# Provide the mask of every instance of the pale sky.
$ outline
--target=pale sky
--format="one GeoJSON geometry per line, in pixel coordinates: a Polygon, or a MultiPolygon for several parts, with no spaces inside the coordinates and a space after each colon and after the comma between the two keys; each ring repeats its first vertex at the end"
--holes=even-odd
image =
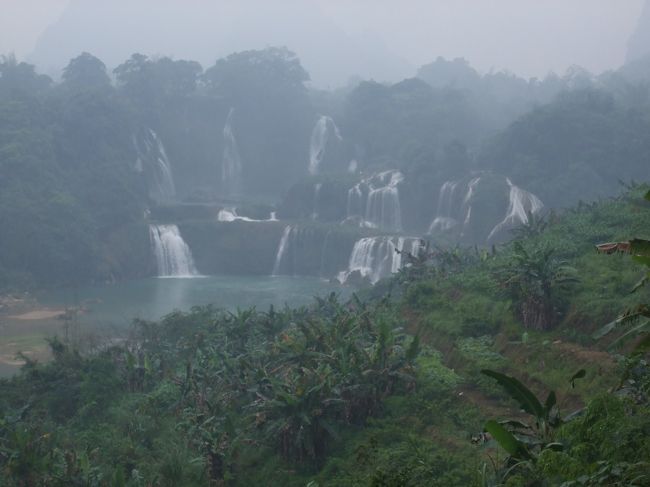
{"type": "Polygon", "coordinates": [[[507,69],[526,77],[544,77],[550,70],[562,74],[571,65],[578,64],[595,73],[620,66],[624,61],[627,41],[635,28],[644,0],[148,0],[0,0],[0,53],[14,52],[19,58],[34,62],[45,70],[58,68],[79,52],[87,50],[100,57],[111,67],[126,59],[133,52],[170,55],[177,58],[196,59],[206,66],[232,51],[282,43],[298,53],[317,84],[337,84],[356,74],[366,77],[393,78],[412,76],[418,67],[440,56],[448,58],[464,57],[480,71],[507,69]]]}

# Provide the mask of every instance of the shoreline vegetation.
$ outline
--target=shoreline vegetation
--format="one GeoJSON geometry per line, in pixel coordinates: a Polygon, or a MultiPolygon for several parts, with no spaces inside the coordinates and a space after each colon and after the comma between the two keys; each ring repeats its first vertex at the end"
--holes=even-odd
{"type": "Polygon", "coordinates": [[[62,307],[53,308],[38,302],[37,298],[26,292],[21,294],[11,293],[0,296],[0,377],[9,377],[17,373],[27,360],[45,362],[51,359],[48,341],[56,336],[64,336],[65,318],[71,313],[81,312],[79,310],[62,307]]]}

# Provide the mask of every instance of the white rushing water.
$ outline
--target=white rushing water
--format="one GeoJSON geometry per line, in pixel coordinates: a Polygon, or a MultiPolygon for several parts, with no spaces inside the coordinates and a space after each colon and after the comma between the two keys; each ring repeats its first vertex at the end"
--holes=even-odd
{"type": "Polygon", "coordinates": [[[348,190],[347,201],[347,218],[352,218],[355,216],[359,216],[362,214],[363,202],[363,194],[359,183],[354,186],[348,190]]]}
{"type": "Polygon", "coordinates": [[[146,129],[139,138],[134,136],[133,140],[137,155],[135,167],[138,172],[142,172],[146,175],[150,196],[154,199],[160,201],[169,201],[174,199],[176,195],[176,190],[170,163],[163,144],[154,130],[150,129],[146,129]]]}
{"type": "Polygon", "coordinates": [[[319,208],[320,192],[322,187],[322,183],[316,183],[314,186],[314,193],[312,209],[313,209],[311,217],[312,220],[317,220],[319,215],[319,208]]]}
{"type": "Polygon", "coordinates": [[[177,226],[171,225],[150,225],[149,227],[151,240],[159,277],[194,277],[199,276],[189,247],[183,239],[177,226]]]}
{"type": "Polygon", "coordinates": [[[355,244],[349,260],[348,270],[339,273],[338,280],[344,284],[355,272],[367,279],[373,284],[385,277],[397,272],[406,264],[402,252],[410,252],[414,257],[418,255],[422,248],[422,239],[411,237],[381,237],[368,237],[358,240],[355,244]]]}
{"type": "Polygon", "coordinates": [[[221,180],[224,193],[229,196],[238,195],[241,189],[242,163],[238,145],[233,128],[233,120],[235,109],[231,108],[227,117],[223,132],[223,147],[221,173],[221,180]]]}
{"type": "Polygon", "coordinates": [[[311,133],[310,146],[310,156],[308,169],[310,174],[314,175],[318,173],[322,162],[324,158],[328,142],[332,135],[339,141],[343,141],[339,131],[334,121],[331,117],[323,115],[319,117],[311,133]]]}
{"type": "Polygon", "coordinates": [[[224,208],[218,211],[217,217],[217,221],[222,222],[244,221],[247,222],[265,222],[278,221],[276,217],[276,212],[270,212],[269,219],[264,220],[260,219],[255,219],[243,216],[238,216],[236,208],[224,208]]]}
{"type": "Polygon", "coordinates": [[[454,227],[458,222],[455,217],[454,204],[456,192],[459,182],[457,181],[446,181],[441,187],[439,193],[436,215],[429,228],[428,234],[444,233],[454,227]]]}
{"type": "Polygon", "coordinates": [[[463,202],[462,211],[465,215],[462,226],[461,237],[465,236],[467,230],[471,223],[472,207],[473,198],[477,187],[481,180],[481,176],[471,179],[467,186],[467,190],[463,202]]]}
{"type": "Polygon", "coordinates": [[[293,228],[291,225],[287,225],[284,229],[283,233],[280,240],[276,254],[272,275],[275,276],[279,275],[281,268],[282,263],[286,253],[287,253],[289,241],[293,228]]]}
{"type": "Polygon", "coordinates": [[[404,179],[403,173],[395,170],[389,170],[374,175],[358,183],[348,191],[347,204],[347,221],[359,220],[360,226],[375,228],[379,228],[390,231],[398,232],[402,231],[401,210],[399,191],[399,185],[404,179]]]}
{"type": "Polygon", "coordinates": [[[505,218],[494,227],[488,236],[488,241],[503,230],[519,225],[528,223],[529,219],[529,214],[537,214],[544,206],[541,200],[535,195],[514,185],[508,177],[507,181],[509,188],[509,204],[505,218]]]}

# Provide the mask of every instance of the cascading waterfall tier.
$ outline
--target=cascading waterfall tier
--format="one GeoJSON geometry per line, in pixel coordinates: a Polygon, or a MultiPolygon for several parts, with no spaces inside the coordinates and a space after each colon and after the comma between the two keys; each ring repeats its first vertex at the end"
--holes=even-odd
{"type": "Polygon", "coordinates": [[[368,279],[373,285],[381,279],[399,271],[406,263],[403,257],[404,253],[409,253],[416,258],[424,247],[424,243],[421,239],[413,237],[394,237],[380,236],[362,238],[355,243],[349,260],[348,269],[340,273],[338,278],[343,284],[356,274],[361,277],[368,279]]]}
{"type": "Polygon", "coordinates": [[[183,278],[199,276],[189,247],[183,239],[177,226],[171,225],[150,225],[149,228],[153,251],[157,263],[158,277],[183,277],[183,278]]]}
{"type": "Polygon", "coordinates": [[[435,235],[445,234],[454,229],[459,230],[461,238],[464,235],[471,224],[472,214],[472,207],[477,188],[482,179],[480,176],[473,178],[465,183],[458,181],[447,181],[443,183],[439,191],[438,201],[436,214],[428,229],[428,234],[435,235]]]}
{"type": "Polygon", "coordinates": [[[488,241],[492,240],[494,236],[505,230],[515,226],[528,223],[530,214],[536,214],[540,212],[544,206],[541,200],[535,195],[514,185],[511,180],[507,177],[507,183],[509,187],[509,204],[505,218],[494,227],[488,236],[488,241]]]}
{"type": "Polygon", "coordinates": [[[428,233],[433,234],[444,232],[449,230],[459,223],[454,216],[454,200],[459,183],[458,181],[446,181],[441,187],[439,194],[436,215],[429,228],[428,233]]]}
{"type": "Polygon", "coordinates": [[[144,173],[146,178],[150,197],[154,200],[160,202],[166,202],[174,200],[176,196],[176,190],[170,163],[165,150],[164,145],[154,130],[150,129],[143,129],[139,136],[134,136],[133,141],[137,155],[135,166],[136,171],[144,173]]]}
{"type": "Polygon", "coordinates": [[[390,231],[398,232],[402,230],[400,197],[399,196],[399,185],[404,179],[403,173],[395,170],[389,170],[377,174],[363,180],[348,190],[347,205],[347,216],[346,221],[353,221],[358,220],[361,227],[379,228],[390,231]]]}
{"type": "Polygon", "coordinates": [[[538,213],[545,206],[537,196],[514,185],[510,179],[487,172],[461,181],[445,181],[439,191],[437,208],[435,216],[429,227],[428,234],[454,236],[462,240],[489,242],[513,227],[528,222],[528,215],[538,213]],[[507,189],[508,205],[506,209],[504,194],[507,189]]]}
{"type": "Polygon", "coordinates": [[[323,115],[319,117],[311,133],[310,146],[310,156],[308,169],[310,174],[314,175],[319,173],[320,167],[324,158],[328,143],[332,136],[339,142],[342,140],[339,130],[334,121],[331,117],[323,115]]]}
{"type": "Polygon", "coordinates": [[[231,108],[228,114],[223,131],[223,147],[221,171],[221,177],[222,189],[225,195],[230,196],[234,196],[239,194],[241,190],[242,168],[242,163],[238,144],[234,133],[233,124],[233,120],[235,109],[231,108]]]}

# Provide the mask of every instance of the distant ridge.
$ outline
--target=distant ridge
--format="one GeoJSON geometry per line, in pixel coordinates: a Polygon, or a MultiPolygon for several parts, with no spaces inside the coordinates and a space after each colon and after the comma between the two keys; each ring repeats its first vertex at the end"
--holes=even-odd
{"type": "Polygon", "coordinates": [[[287,0],[280,2],[255,2],[251,0],[196,2],[200,7],[189,8],[185,2],[160,0],[72,0],[57,22],[49,26],[39,39],[28,60],[55,77],[71,58],[85,50],[98,57],[111,69],[125,61],[136,51],[149,56],[168,56],[178,59],[196,60],[206,68],[212,65],[217,59],[235,52],[272,46],[287,47],[298,55],[317,87],[345,85],[351,75],[386,81],[396,81],[405,77],[414,70],[412,66],[381,43],[347,35],[334,21],[324,15],[317,2],[310,0],[287,0]]]}
{"type": "Polygon", "coordinates": [[[635,31],[630,38],[628,42],[628,48],[626,56],[626,63],[636,61],[650,54],[650,0],[646,0],[635,31]]]}

